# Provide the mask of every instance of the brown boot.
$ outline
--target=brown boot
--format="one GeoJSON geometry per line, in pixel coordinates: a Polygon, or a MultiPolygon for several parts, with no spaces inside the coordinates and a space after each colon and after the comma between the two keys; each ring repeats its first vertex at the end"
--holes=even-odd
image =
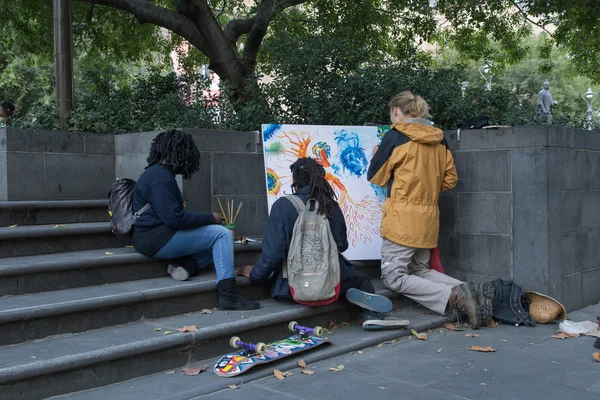
{"type": "Polygon", "coordinates": [[[448,307],[460,314],[466,314],[469,320],[469,323],[473,329],[478,329],[481,323],[478,307],[475,299],[468,283],[464,283],[453,287],[450,296],[448,303],[448,307]]]}
{"type": "Polygon", "coordinates": [[[491,323],[493,323],[493,302],[497,295],[493,286],[489,282],[485,283],[476,285],[471,283],[470,286],[472,293],[474,296],[477,303],[480,316],[480,322],[482,326],[487,326],[491,323]]]}

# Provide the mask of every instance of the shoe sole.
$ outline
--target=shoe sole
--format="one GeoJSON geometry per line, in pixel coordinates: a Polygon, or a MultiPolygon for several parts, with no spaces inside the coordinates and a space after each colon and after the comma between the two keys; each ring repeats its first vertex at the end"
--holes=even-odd
{"type": "Polygon", "coordinates": [[[167,272],[171,275],[174,280],[179,281],[184,281],[188,279],[189,278],[189,274],[185,268],[178,266],[174,266],[170,264],[167,269],[167,272]]]}
{"type": "Polygon", "coordinates": [[[362,326],[364,330],[375,331],[384,330],[399,329],[403,329],[409,327],[411,321],[407,320],[368,320],[363,322],[362,326]]]}
{"type": "Polygon", "coordinates": [[[391,311],[393,307],[392,301],[387,297],[375,294],[367,293],[357,289],[352,288],[347,291],[346,297],[349,302],[367,310],[384,313],[391,311]]]}

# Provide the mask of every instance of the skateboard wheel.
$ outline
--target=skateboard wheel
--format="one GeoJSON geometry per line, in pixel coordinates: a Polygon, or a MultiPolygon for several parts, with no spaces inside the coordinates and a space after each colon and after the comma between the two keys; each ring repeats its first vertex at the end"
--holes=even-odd
{"type": "Polygon", "coordinates": [[[263,354],[266,350],[266,344],[262,342],[258,342],[256,346],[256,353],[260,355],[261,354],[263,354]]]}
{"type": "Polygon", "coordinates": [[[230,346],[233,348],[237,348],[240,346],[236,343],[241,340],[240,339],[240,338],[236,336],[235,336],[230,339],[230,346]]]}
{"type": "Polygon", "coordinates": [[[293,332],[295,332],[296,329],[295,329],[297,325],[298,325],[296,321],[291,321],[288,326],[288,329],[293,332]]]}
{"type": "Polygon", "coordinates": [[[321,337],[323,335],[324,331],[322,327],[318,326],[317,326],[313,328],[313,332],[316,337],[321,337]]]}

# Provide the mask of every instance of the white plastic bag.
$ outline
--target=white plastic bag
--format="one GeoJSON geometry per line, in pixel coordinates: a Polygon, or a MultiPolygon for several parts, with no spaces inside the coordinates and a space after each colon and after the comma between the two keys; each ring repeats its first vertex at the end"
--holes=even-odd
{"type": "Polygon", "coordinates": [[[560,332],[572,334],[586,334],[592,328],[597,328],[597,324],[595,324],[590,321],[573,322],[566,320],[559,324],[559,328],[560,332]]]}

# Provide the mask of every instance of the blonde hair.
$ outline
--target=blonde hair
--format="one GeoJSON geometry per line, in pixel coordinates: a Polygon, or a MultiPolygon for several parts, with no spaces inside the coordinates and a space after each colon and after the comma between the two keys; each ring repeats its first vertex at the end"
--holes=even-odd
{"type": "Polygon", "coordinates": [[[416,118],[429,118],[429,107],[426,101],[420,96],[416,96],[409,91],[403,91],[393,97],[389,104],[390,110],[397,107],[401,110],[404,115],[416,118]]]}

